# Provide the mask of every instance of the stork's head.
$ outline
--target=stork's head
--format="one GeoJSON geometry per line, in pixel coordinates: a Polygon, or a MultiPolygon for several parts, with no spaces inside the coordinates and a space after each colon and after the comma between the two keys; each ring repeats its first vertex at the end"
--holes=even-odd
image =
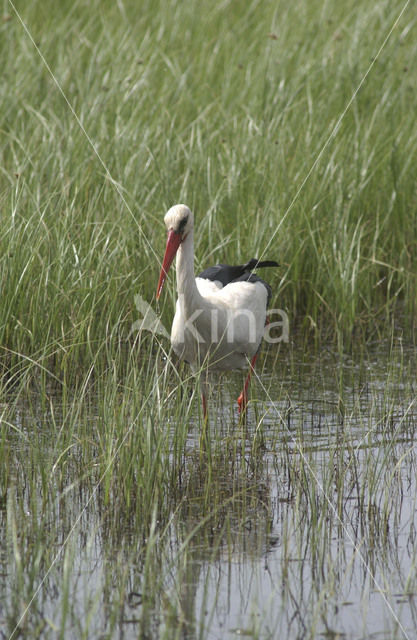
{"type": "Polygon", "coordinates": [[[193,215],[190,209],[184,203],[172,206],[165,215],[164,219],[168,232],[166,247],[157,288],[156,298],[159,299],[167,274],[179,247],[193,227],[193,215]]]}

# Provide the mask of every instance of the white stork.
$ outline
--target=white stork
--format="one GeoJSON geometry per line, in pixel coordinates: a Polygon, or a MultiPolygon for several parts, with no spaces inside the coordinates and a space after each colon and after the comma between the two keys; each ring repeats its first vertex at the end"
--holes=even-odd
{"type": "MultiPolygon", "coordinates": [[[[246,409],[250,378],[253,371],[267,321],[267,305],[272,292],[270,286],[251,271],[257,267],[278,266],[274,261],[260,261],[253,259],[244,265],[232,266],[219,264],[205,270],[195,278],[194,271],[194,221],[192,212],[186,205],[178,204],[169,209],[164,219],[168,232],[166,247],[155,298],[159,299],[168,271],[176,254],[177,290],[178,296],[171,334],[171,342],[174,352],[183,360],[189,363],[194,372],[204,365],[211,371],[221,371],[246,368],[250,360],[250,368],[241,394],[238,399],[239,414],[246,409]]],[[[207,417],[206,389],[202,386],[203,416],[207,417]]]]}

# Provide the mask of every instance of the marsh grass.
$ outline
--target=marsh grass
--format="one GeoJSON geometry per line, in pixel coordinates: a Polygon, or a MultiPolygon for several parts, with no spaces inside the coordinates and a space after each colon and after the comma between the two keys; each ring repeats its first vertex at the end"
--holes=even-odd
{"type": "MultiPolygon", "coordinates": [[[[190,3],[112,2],[70,2],[17,3],[18,11],[77,116],[78,122],[9,4],[5,3],[0,28],[1,87],[0,168],[0,535],[1,635],[10,638],[206,637],[245,634],[255,638],[332,636],[352,630],[350,618],[388,638],[404,636],[387,603],[409,631],[415,624],[416,563],[415,542],[415,356],[404,346],[406,337],[413,339],[416,283],[416,79],[411,67],[416,55],[415,9],[410,5],[300,193],[296,195],[403,5],[397,2],[293,3],[205,3],[196,11],[190,3]],[[212,262],[240,262],[254,256],[279,260],[281,268],[268,276],[275,291],[271,306],[286,309],[291,320],[291,342],[267,349],[259,361],[247,423],[237,421],[235,402],[242,383],[239,375],[214,383],[208,429],[204,434],[197,377],[176,366],[164,339],[130,331],[138,316],[135,294],[152,303],[164,240],[162,213],[177,201],[186,201],[196,213],[196,270],[212,262]]],[[[158,313],[168,328],[173,314],[174,285],[170,282],[158,313]]]]}
{"type": "Polygon", "coordinates": [[[359,624],[391,637],[397,627],[387,602],[408,630],[412,624],[416,561],[413,534],[415,523],[415,422],[414,353],[401,347],[388,353],[388,367],[380,349],[366,359],[346,357],[343,361],[329,350],[316,357],[290,347],[279,378],[270,375],[276,353],[266,354],[260,365],[266,368],[245,425],[229,412],[241,381],[237,378],[219,388],[228,409],[211,414],[205,450],[201,448],[198,389],[186,376],[176,377],[171,360],[146,337],[136,345],[137,353],[149,352],[139,367],[131,349],[123,381],[110,367],[97,379],[88,378],[64,397],[54,389],[11,395],[2,407],[2,461],[0,473],[2,497],[2,557],[3,629],[8,638],[16,626],[27,637],[185,637],[206,638],[224,622],[231,637],[233,627],[258,638],[273,638],[280,628],[292,637],[312,637],[336,629],[349,634],[351,616],[342,602],[350,601],[359,624]],[[42,579],[43,584],[27,613],[20,619],[42,579]],[[238,579],[242,600],[233,590],[238,579]],[[373,616],[374,607],[384,612],[381,618],[373,616]]]}
{"type": "MultiPolygon", "coordinates": [[[[381,3],[376,7],[354,3],[335,8],[314,1],[305,6],[263,3],[237,7],[229,3],[204,7],[198,17],[189,7],[142,4],[139,14],[135,3],[96,3],[88,6],[63,2],[58,5],[32,3],[17,8],[95,148],[89,142],[10,6],[3,24],[1,54],[5,77],[0,96],[3,119],[1,134],[1,339],[4,367],[18,366],[21,354],[47,357],[55,371],[85,368],[115,340],[126,337],[135,318],[134,294],[152,302],[164,237],[162,215],[172,202],[187,201],[197,216],[197,269],[213,261],[241,262],[247,256],[266,254],[282,263],[280,271],[270,276],[275,294],[272,305],[288,310],[292,325],[302,325],[308,336],[337,337],[343,346],[355,331],[361,339],[388,334],[394,322],[412,330],[415,305],[416,190],[413,169],[416,163],[415,80],[409,63],[416,56],[413,9],[407,10],[296,200],[291,203],[402,7],[397,3],[381,3]]],[[[166,326],[170,322],[171,304],[162,310],[166,326]]]]}

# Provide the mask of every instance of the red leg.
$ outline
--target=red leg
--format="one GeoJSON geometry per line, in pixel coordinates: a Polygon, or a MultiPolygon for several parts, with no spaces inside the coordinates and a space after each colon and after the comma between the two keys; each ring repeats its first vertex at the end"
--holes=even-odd
{"type": "MultiPolygon", "coordinates": [[[[237,401],[238,403],[238,410],[240,414],[246,410],[248,399],[248,393],[247,395],[248,388],[258,355],[259,351],[253,356],[250,364],[250,368],[247,377],[245,381],[244,388],[237,401]]],[[[265,322],[265,327],[269,325],[270,322],[268,317],[266,317],[265,322]]]]}
{"type": "Polygon", "coordinates": [[[253,357],[250,364],[250,368],[247,376],[245,382],[244,387],[237,401],[238,403],[238,408],[239,414],[242,414],[246,409],[247,404],[248,400],[248,389],[252,373],[254,369],[257,357],[259,356],[257,352],[253,357]]]}

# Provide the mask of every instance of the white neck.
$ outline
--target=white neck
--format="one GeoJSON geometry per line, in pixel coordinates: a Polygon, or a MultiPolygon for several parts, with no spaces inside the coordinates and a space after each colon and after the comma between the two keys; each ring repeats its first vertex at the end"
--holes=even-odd
{"type": "Polygon", "coordinates": [[[197,308],[201,308],[201,296],[197,288],[194,272],[194,254],[193,231],[192,229],[181,244],[177,252],[176,263],[177,290],[180,300],[183,300],[184,307],[187,316],[193,312],[197,308]]]}

